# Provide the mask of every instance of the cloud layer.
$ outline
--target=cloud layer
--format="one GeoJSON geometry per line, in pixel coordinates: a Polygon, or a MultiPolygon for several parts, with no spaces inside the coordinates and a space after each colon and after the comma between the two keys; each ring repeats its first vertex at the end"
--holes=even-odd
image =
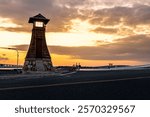
{"type": "Polygon", "coordinates": [[[137,0],[136,2],[132,0],[127,0],[126,2],[123,0],[115,0],[111,1],[101,0],[81,0],[83,1],[75,0],[43,0],[41,3],[41,0],[4,0],[0,0],[0,16],[3,17],[9,18],[15,23],[22,26],[21,28],[16,28],[8,27],[6,28],[0,27],[1,30],[16,31],[30,31],[31,27],[31,25],[27,24],[28,20],[29,17],[41,13],[52,20],[50,22],[48,25],[48,31],[53,32],[65,32],[69,31],[72,25],[71,20],[74,19],[88,20],[91,25],[98,25],[97,29],[93,30],[97,33],[110,33],[111,31],[114,33],[121,33],[129,31],[136,29],[137,24],[138,25],[149,25],[150,23],[150,2],[147,0],[142,0],[144,1],[137,0]],[[115,27],[115,30],[112,31],[112,27],[115,27]],[[101,26],[105,26],[106,27],[101,27],[101,26]]]}
{"type": "MultiPolygon", "coordinates": [[[[115,42],[102,45],[98,43],[102,43],[101,42],[97,42],[97,46],[88,46],[74,47],[56,46],[49,46],[49,49],[51,53],[62,55],[67,55],[71,57],[72,59],[76,59],[93,60],[124,60],[141,61],[145,61],[150,62],[150,45],[149,47],[150,41],[150,35],[136,35],[134,36],[116,40],[115,42]]],[[[28,46],[26,45],[20,45],[15,47],[22,51],[27,51],[28,46]]]]}
{"type": "MultiPolygon", "coordinates": [[[[60,32],[62,33],[69,32],[74,24],[73,24],[72,20],[77,19],[82,22],[83,21],[88,21],[89,25],[94,27],[88,33],[104,34],[122,36],[122,38],[116,39],[111,43],[103,43],[100,41],[96,41],[96,46],[86,46],[76,47],[54,46],[49,46],[49,50],[53,53],[61,55],[69,55],[73,59],[96,60],[125,60],[146,61],[150,61],[150,34],[150,0],[112,0],[110,1],[104,0],[54,0],[0,0],[0,17],[4,18],[8,18],[14,23],[23,27],[0,27],[0,30],[5,30],[15,32],[20,32],[18,31],[27,32],[31,32],[32,25],[28,24],[28,19],[36,14],[41,13],[48,18],[50,18],[50,22],[47,27],[47,32],[60,32]]],[[[16,46],[19,50],[27,51],[27,45],[20,45],[16,46]]]]}

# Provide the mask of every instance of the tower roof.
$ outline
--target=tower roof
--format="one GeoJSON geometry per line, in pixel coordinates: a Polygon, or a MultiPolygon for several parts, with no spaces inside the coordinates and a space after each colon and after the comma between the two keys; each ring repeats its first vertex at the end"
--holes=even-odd
{"type": "Polygon", "coordinates": [[[41,21],[45,23],[43,24],[47,24],[49,21],[50,20],[44,17],[44,16],[39,13],[38,15],[31,17],[29,19],[28,23],[34,23],[34,21],[41,21]]]}

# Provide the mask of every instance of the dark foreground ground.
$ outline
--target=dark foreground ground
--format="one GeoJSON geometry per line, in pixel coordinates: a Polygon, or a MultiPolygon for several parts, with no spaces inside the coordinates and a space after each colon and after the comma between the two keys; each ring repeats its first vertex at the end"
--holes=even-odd
{"type": "Polygon", "coordinates": [[[0,82],[0,99],[25,99],[38,100],[36,99],[43,100],[50,100],[48,99],[59,100],[88,100],[96,100],[94,99],[103,100],[137,100],[141,100],[150,99],[150,69],[147,69],[143,70],[131,70],[109,71],[93,71],[87,72],[80,71],[76,73],[71,75],[61,76],[39,75],[35,76],[28,74],[29,75],[18,76],[12,77],[11,75],[9,79],[2,76],[1,75],[0,82]]]}

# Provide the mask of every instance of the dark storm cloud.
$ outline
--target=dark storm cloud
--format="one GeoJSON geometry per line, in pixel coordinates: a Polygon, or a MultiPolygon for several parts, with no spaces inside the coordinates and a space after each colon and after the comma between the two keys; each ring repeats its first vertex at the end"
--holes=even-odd
{"type": "MultiPolygon", "coordinates": [[[[131,36],[126,38],[120,39],[117,40],[112,43],[108,43],[103,45],[99,44],[100,43],[102,42],[97,41],[97,46],[89,46],[73,47],[55,46],[49,46],[49,49],[51,53],[62,55],[68,55],[72,57],[70,58],[89,60],[124,60],[143,61],[150,61],[150,45],[149,47],[150,41],[150,35],[134,35],[136,36],[131,36]]],[[[19,50],[26,51],[28,47],[27,45],[20,45],[15,47],[19,49],[19,50]]]]}

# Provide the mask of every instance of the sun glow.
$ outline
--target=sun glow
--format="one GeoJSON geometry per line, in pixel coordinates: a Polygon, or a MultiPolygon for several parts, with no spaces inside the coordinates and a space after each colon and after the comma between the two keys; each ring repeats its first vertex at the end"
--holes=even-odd
{"type": "Polygon", "coordinates": [[[79,33],[83,33],[92,32],[90,31],[94,29],[98,26],[95,25],[91,25],[88,21],[89,20],[83,21],[82,21],[79,19],[73,19],[72,21],[71,19],[71,24],[72,24],[71,28],[69,32],[79,33]]]}
{"type": "MultiPolygon", "coordinates": [[[[77,18],[78,19],[74,19],[70,20],[70,30],[67,32],[46,32],[46,37],[47,45],[60,46],[70,46],[75,47],[86,46],[98,46],[109,43],[113,42],[116,39],[122,38],[133,34],[132,29],[133,31],[133,28],[122,25],[124,24],[120,24],[113,26],[102,26],[98,25],[90,24],[88,20],[83,21],[77,18]],[[119,30],[115,33],[104,33],[110,30],[109,29],[117,29],[119,30]],[[93,31],[97,28],[100,28],[99,32],[93,31]],[[99,42],[101,43],[96,43],[99,42]]],[[[54,53],[50,53],[52,57],[54,66],[61,65],[72,65],[76,63],[81,63],[81,64],[86,66],[87,64],[93,66],[102,65],[106,65],[111,62],[115,64],[123,64],[121,63],[128,64],[140,64],[139,62],[135,61],[130,61],[126,60],[122,61],[96,60],[91,60],[75,59],[68,55],[58,55],[54,53]]],[[[10,47],[18,45],[29,45],[31,40],[31,36],[32,32],[28,33],[29,32],[13,32],[1,30],[0,33],[0,47],[10,47]]],[[[16,64],[16,55],[15,51],[1,50],[0,48],[0,62],[3,63],[12,64],[16,64]]],[[[10,19],[6,18],[0,18],[0,29],[12,27],[10,28],[16,28],[22,26],[13,23],[10,19]]],[[[134,30],[135,35],[136,34],[147,34],[149,33],[148,29],[150,28],[149,25],[143,26],[145,25],[138,25],[134,30]]],[[[26,51],[22,52],[23,51],[20,51],[19,56],[19,64],[23,65],[26,54],[26,51]]]]}
{"type": "Polygon", "coordinates": [[[94,30],[97,26],[98,25],[93,25],[88,22],[88,20],[84,21],[82,21],[78,19],[74,19],[72,20],[71,21],[71,28],[68,32],[62,33],[61,32],[55,33],[49,33],[45,34],[47,35],[47,42],[49,45],[53,45],[68,46],[96,46],[95,42],[97,41],[101,41],[103,40],[107,42],[112,42],[114,38],[118,38],[122,37],[119,35],[118,37],[116,34],[112,35],[114,34],[97,33],[91,31],[94,30]]]}
{"type": "MultiPolygon", "coordinates": [[[[96,41],[99,41],[112,42],[114,38],[118,38],[117,37],[116,35],[112,35],[101,33],[97,33],[90,31],[96,28],[97,26],[91,24],[87,21],[82,21],[78,19],[75,19],[70,21],[72,22],[71,28],[69,31],[69,32],[62,33],[60,32],[56,33],[48,32],[46,33],[46,37],[47,45],[67,46],[97,46],[96,41]]],[[[9,47],[17,45],[25,45],[23,44],[29,45],[30,43],[31,37],[31,33],[27,33],[21,32],[20,33],[14,32],[4,31],[0,31],[0,36],[1,34],[0,41],[0,47],[9,47]],[[4,40],[5,38],[5,42],[4,40]]],[[[87,63],[92,66],[101,65],[105,65],[109,63],[111,61],[104,61],[98,60],[93,62],[93,60],[74,59],[73,60],[71,56],[67,55],[58,55],[54,53],[51,53],[53,63],[55,66],[60,65],[72,65],[76,63],[81,63],[81,64],[86,66],[87,63]]],[[[0,53],[1,63],[12,64],[16,64],[16,52],[12,50],[1,50],[0,48],[0,53]]],[[[26,54],[26,52],[19,51],[19,64],[22,65],[23,65],[26,54]]],[[[5,25],[7,27],[11,26],[14,27],[18,25],[12,24],[14,25],[10,25],[11,23],[9,25],[5,25]]],[[[129,64],[134,62],[126,61],[125,61],[123,62],[129,64]]],[[[4,23],[4,21],[8,21],[8,19],[4,19],[6,20],[0,21],[4,23]]],[[[118,64],[122,62],[114,62],[114,63],[118,64]]],[[[137,62],[133,63],[136,64],[136,63],[137,62]]]]}

